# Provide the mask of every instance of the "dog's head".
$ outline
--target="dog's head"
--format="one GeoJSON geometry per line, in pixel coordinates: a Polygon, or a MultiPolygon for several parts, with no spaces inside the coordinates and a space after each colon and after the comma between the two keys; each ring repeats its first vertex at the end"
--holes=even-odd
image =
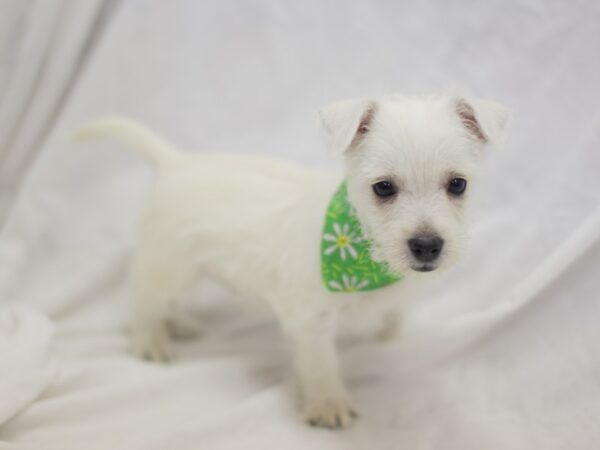
{"type": "Polygon", "coordinates": [[[392,96],[379,99],[363,99],[344,101],[324,107],[319,113],[327,143],[334,154],[344,155],[349,199],[354,206],[366,237],[372,240],[373,259],[386,261],[395,272],[404,272],[408,268],[423,272],[430,271],[454,261],[464,246],[466,237],[465,207],[472,191],[480,153],[485,144],[502,145],[509,111],[494,102],[443,96],[420,98],[392,96]]]}

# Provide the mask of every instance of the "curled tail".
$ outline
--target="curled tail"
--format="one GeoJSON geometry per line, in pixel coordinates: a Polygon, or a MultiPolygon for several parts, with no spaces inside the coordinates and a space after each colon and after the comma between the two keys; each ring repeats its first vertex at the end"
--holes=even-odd
{"type": "Polygon", "coordinates": [[[151,162],[154,166],[159,166],[163,165],[178,154],[169,144],[152,131],[136,121],[120,116],[109,116],[83,124],[80,128],[76,130],[72,136],[73,142],[83,142],[103,138],[110,138],[121,142],[130,149],[151,162]]]}

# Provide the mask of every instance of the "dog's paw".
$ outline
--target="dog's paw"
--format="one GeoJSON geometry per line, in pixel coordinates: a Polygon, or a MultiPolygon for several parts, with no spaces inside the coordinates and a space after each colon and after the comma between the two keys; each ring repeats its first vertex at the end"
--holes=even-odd
{"type": "Polygon", "coordinates": [[[304,418],[305,422],[314,427],[334,429],[345,428],[351,423],[354,418],[358,417],[357,413],[349,403],[348,401],[341,399],[324,399],[305,406],[304,418]]]}
{"type": "Polygon", "coordinates": [[[173,357],[170,339],[167,328],[165,324],[150,326],[146,324],[137,323],[132,325],[132,350],[135,355],[142,359],[164,363],[169,362],[173,357]]]}
{"type": "Polygon", "coordinates": [[[182,315],[178,315],[169,319],[167,323],[169,332],[176,338],[181,339],[191,339],[201,337],[203,333],[202,326],[195,319],[182,315]]]}

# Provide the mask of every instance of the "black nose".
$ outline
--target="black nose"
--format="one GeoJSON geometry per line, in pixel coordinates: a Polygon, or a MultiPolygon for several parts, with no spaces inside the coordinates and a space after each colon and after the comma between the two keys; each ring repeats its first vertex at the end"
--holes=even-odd
{"type": "Polygon", "coordinates": [[[412,238],[408,241],[409,248],[416,259],[423,262],[431,262],[438,258],[441,252],[444,243],[443,239],[438,236],[423,236],[412,238]]]}

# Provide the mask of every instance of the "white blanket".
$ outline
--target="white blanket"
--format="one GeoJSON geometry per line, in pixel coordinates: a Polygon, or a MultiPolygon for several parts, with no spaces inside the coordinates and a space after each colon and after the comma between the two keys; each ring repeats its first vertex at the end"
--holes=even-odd
{"type": "MultiPolygon", "coordinates": [[[[27,159],[11,146],[10,160],[26,170],[18,191],[3,192],[10,206],[0,236],[0,449],[366,449],[456,450],[559,449],[592,450],[600,448],[600,352],[600,241],[600,110],[599,7],[597,2],[454,2],[414,1],[364,4],[360,2],[165,2],[150,0],[143,2],[111,2],[98,27],[98,2],[79,7],[61,32],[87,40],[80,59],[53,50],[48,57],[58,69],[62,58],[77,69],[60,101],[50,93],[27,100],[57,114],[49,120],[32,120],[28,112],[20,136],[33,124],[45,123],[50,133],[36,145],[27,145],[27,159]],[[190,310],[205,323],[206,334],[201,340],[177,343],[178,360],[166,367],[139,361],[128,354],[126,277],[135,217],[152,176],[145,164],[108,142],[77,149],[66,141],[67,133],[83,120],[111,112],[127,113],[153,126],[175,143],[189,149],[272,155],[314,165],[333,166],[319,140],[314,111],[329,100],[392,91],[427,92],[457,85],[509,104],[515,115],[506,149],[485,154],[469,254],[459,267],[444,275],[416,304],[403,339],[389,344],[345,339],[341,346],[345,376],[362,416],[344,432],[313,429],[298,422],[287,383],[287,353],[277,326],[266,311],[236,304],[227,293],[207,288],[189,300],[190,310]],[[97,24],[85,34],[83,24],[97,24]]],[[[31,58],[8,58],[7,70],[24,70],[31,58]]],[[[7,88],[3,82],[0,109],[6,115],[7,88]]],[[[58,82],[38,86],[42,91],[64,85],[58,82]]]]}

